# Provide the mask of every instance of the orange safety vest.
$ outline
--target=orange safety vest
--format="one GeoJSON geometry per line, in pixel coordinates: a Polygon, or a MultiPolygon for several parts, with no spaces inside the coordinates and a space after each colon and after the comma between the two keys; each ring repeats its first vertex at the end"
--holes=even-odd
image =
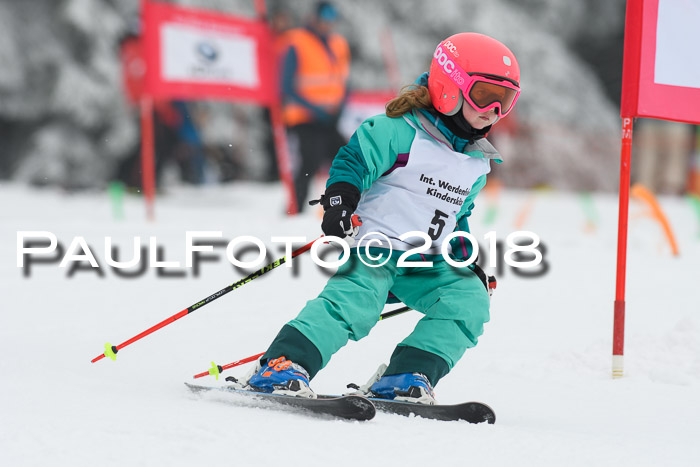
{"type": "MultiPolygon", "coordinates": [[[[289,47],[294,47],[297,55],[297,73],[295,79],[295,87],[298,94],[313,104],[325,108],[331,113],[336,111],[344,98],[349,71],[350,57],[349,47],[345,39],[337,34],[332,34],[328,39],[327,48],[318,37],[305,28],[297,28],[286,32],[284,36],[286,46],[283,51],[287,52],[289,47]]],[[[286,101],[283,107],[283,116],[285,125],[290,126],[308,122],[313,120],[313,115],[309,110],[292,101],[286,101]]]]}

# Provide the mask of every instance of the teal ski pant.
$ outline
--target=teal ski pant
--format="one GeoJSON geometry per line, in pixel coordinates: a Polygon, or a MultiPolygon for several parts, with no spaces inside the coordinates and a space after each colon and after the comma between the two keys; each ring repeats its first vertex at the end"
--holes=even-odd
{"type": "Polygon", "coordinates": [[[320,369],[326,366],[332,356],[351,339],[356,341],[366,336],[377,323],[390,291],[404,304],[426,315],[417,323],[414,331],[398,345],[389,366],[400,372],[420,371],[420,366],[411,369],[411,362],[392,362],[399,355],[419,357],[423,355],[438,356],[447,365],[433,377],[432,383],[451,370],[467,349],[476,345],[478,337],[483,333],[483,326],[489,319],[489,298],[486,288],[480,278],[468,268],[454,268],[444,261],[434,261],[432,267],[397,267],[397,258],[393,257],[382,267],[371,267],[364,264],[356,254],[351,254],[348,260],[329,281],[319,296],[309,301],[297,317],[287,324],[298,331],[316,347],[320,354],[320,369]]]}

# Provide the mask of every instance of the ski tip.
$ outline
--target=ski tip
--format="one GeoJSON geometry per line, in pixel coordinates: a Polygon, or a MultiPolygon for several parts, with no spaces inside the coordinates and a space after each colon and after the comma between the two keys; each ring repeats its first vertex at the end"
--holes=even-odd
{"type": "Polygon", "coordinates": [[[353,406],[359,409],[354,416],[350,416],[349,418],[360,421],[368,421],[374,418],[376,414],[376,408],[374,404],[368,399],[364,397],[357,395],[351,395],[343,397],[353,406]]]}
{"type": "Polygon", "coordinates": [[[496,420],[496,415],[493,409],[485,403],[479,402],[469,402],[461,405],[463,408],[462,419],[471,423],[478,424],[486,422],[488,424],[495,424],[496,420]]]}

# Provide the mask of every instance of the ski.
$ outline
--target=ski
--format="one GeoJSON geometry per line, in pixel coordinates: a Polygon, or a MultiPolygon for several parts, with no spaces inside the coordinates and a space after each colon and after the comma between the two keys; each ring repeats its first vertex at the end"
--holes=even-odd
{"type": "Polygon", "coordinates": [[[375,416],[376,410],[374,404],[364,397],[358,395],[336,396],[314,399],[275,394],[263,393],[239,389],[228,386],[202,386],[185,382],[186,386],[194,393],[198,393],[217,390],[235,395],[241,405],[250,406],[263,406],[267,408],[281,409],[291,411],[296,411],[311,415],[322,415],[344,419],[364,421],[370,420],[375,416]]]}
{"type": "MultiPolygon", "coordinates": [[[[377,411],[385,413],[407,416],[418,416],[424,418],[445,421],[465,421],[475,424],[486,422],[494,425],[496,417],[492,408],[485,404],[480,402],[468,402],[450,405],[440,405],[442,404],[429,405],[411,402],[390,400],[371,397],[367,397],[375,406],[377,411]]],[[[318,395],[318,399],[330,399],[338,396],[326,395],[318,395]]]]}
{"type": "Polygon", "coordinates": [[[468,402],[451,405],[440,405],[442,404],[429,405],[411,402],[389,400],[374,398],[368,398],[375,406],[377,410],[381,412],[407,416],[415,415],[423,418],[446,421],[466,421],[470,423],[483,423],[494,424],[496,419],[495,412],[486,404],[479,402],[468,402]]]}

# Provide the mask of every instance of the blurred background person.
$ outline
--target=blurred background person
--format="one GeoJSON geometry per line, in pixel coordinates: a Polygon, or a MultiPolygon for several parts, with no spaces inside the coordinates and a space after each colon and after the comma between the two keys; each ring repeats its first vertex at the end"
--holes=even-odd
{"type": "Polygon", "coordinates": [[[689,177],[689,192],[694,195],[700,197],[700,125],[696,125],[694,130],[695,134],[694,139],[693,152],[690,165],[691,169],[689,177]]]}
{"type": "Polygon", "coordinates": [[[643,185],[648,189],[657,194],[680,195],[686,193],[689,176],[690,160],[693,144],[693,126],[683,123],[654,119],[638,119],[634,136],[635,154],[631,167],[635,174],[635,181],[643,185]]]}
{"type": "MultiPolygon", "coordinates": [[[[274,38],[274,58],[281,68],[282,55],[286,47],[284,33],[294,26],[294,21],[289,11],[282,6],[271,10],[268,21],[269,26],[274,38]]],[[[264,156],[266,160],[266,166],[262,177],[262,181],[269,182],[274,182],[279,180],[279,170],[270,113],[269,108],[263,108],[263,122],[267,126],[264,143],[264,156]]]]}
{"type": "Polygon", "coordinates": [[[294,179],[298,210],[304,210],[308,197],[309,185],[319,168],[332,160],[340,147],[346,143],[345,138],[338,131],[337,124],[348,94],[348,81],[350,65],[350,53],[347,41],[333,30],[339,17],[337,9],[329,2],[321,2],[316,5],[314,13],[306,26],[289,30],[282,37],[282,82],[283,116],[288,135],[290,150],[295,165],[294,179]]]}
{"type": "Polygon", "coordinates": [[[206,118],[205,113],[200,109],[193,108],[191,103],[183,101],[174,101],[172,104],[176,111],[178,116],[178,121],[177,132],[180,143],[177,154],[178,162],[182,172],[182,178],[183,180],[196,185],[204,184],[206,180],[206,165],[205,146],[200,133],[200,127],[206,118]]]}

